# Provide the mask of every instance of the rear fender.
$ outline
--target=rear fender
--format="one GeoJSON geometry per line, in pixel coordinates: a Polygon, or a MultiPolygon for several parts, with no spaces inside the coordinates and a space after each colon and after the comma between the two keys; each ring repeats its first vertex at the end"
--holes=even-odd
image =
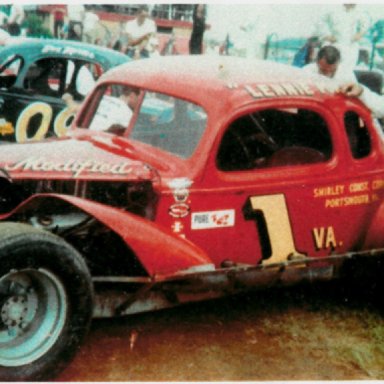
{"type": "Polygon", "coordinates": [[[369,249],[380,248],[384,247],[384,203],[382,203],[376,212],[367,230],[363,244],[363,249],[369,249]]]}
{"type": "MultiPolygon", "coordinates": [[[[47,207],[54,207],[56,202],[65,202],[79,209],[94,218],[119,235],[133,252],[151,277],[157,275],[166,276],[181,273],[213,270],[213,264],[205,252],[191,242],[173,234],[173,233],[162,228],[152,222],[122,210],[91,201],[72,196],[52,194],[41,194],[30,197],[8,214],[0,216],[0,220],[11,220],[15,216],[23,215],[32,216],[39,212],[47,213],[47,207]]],[[[54,208],[49,208],[52,214],[54,208]]]]}

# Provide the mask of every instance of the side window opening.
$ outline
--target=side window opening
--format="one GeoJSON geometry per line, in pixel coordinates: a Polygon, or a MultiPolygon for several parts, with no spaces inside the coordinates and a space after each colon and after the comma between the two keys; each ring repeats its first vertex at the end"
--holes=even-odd
{"type": "Polygon", "coordinates": [[[25,76],[24,85],[25,89],[41,95],[61,98],[65,92],[72,95],[73,99],[81,102],[85,97],[93,88],[95,84],[95,77],[93,71],[96,67],[91,64],[84,61],[59,59],[55,58],[44,58],[33,63],[29,68],[25,76]]]}
{"type": "Polygon", "coordinates": [[[64,60],[51,58],[46,58],[37,61],[30,66],[26,74],[24,82],[24,88],[28,90],[44,96],[59,97],[63,94],[65,83],[64,74],[65,76],[65,64],[64,60]]]}
{"type": "Polygon", "coordinates": [[[69,93],[73,96],[74,100],[82,101],[85,97],[93,88],[96,81],[98,75],[99,77],[98,70],[101,74],[100,68],[94,64],[83,61],[67,60],[66,66],[65,87],[65,92],[69,93]]]}
{"type": "Polygon", "coordinates": [[[347,135],[352,155],[355,159],[360,159],[364,158],[370,154],[371,150],[371,141],[369,133],[364,121],[357,113],[350,111],[345,114],[344,118],[344,122],[347,135]]]}
{"type": "Polygon", "coordinates": [[[217,165],[220,170],[227,171],[236,171],[275,167],[301,165],[324,162],[329,160],[332,154],[332,143],[326,122],[318,113],[308,110],[293,108],[291,109],[269,109],[245,115],[231,123],[224,135],[217,156],[217,165]]]}

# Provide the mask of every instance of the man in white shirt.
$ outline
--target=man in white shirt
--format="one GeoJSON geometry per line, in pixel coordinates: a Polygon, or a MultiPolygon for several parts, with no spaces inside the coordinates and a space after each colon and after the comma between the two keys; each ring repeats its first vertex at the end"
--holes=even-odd
{"type": "Polygon", "coordinates": [[[358,55],[359,43],[361,39],[367,31],[369,27],[370,21],[368,16],[359,11],[356,4],[343,4],[341,5],[337,5],[337,8],[323,16],[319,23],[317,23],[315,35],[327,44],[331,44],[335,46],[340,50],[342,63],[351,71],[357,63],[358,55]]]}
{"type": "Polygon", "coordinates": [[[128,44],[127,54],[133,58],[145,58],[149,57],[149,53],[148,44],[151,37],[155,36],[156,30],[156,25],[154,21],[149,18],[149,8],[145,5],[139,6],[136,18],[126,23],[125,32],[127,36],[128,44]]]}
{"type": "Polygon", "coordinates": [[[100,20],[99,16],[95,13],[91,11],[86,11],[85,13],[83,25],[83,41],[86,42],[94,44],[93,43],[95,42],[95,38],[97,31],[97,27],[100,20]]]}
{"type": "Polygon", "coordinates": [[[67,5],[68,17],[69,21],[68,32],[68,39],[81,41],[83,32],[83,24],[85,13],[85,9],[84,5],[80,4],[71,3],[67,5]]]}
{"type": "Polygon", "coordinates": [[[106,131],[117,134],[121,134],[128,128],[130,121],[137,106],[140,92],[139,89],[127,87],[124,87],[121,92],[120,96],[104,95],[100,101],[95,114],[89,127],[90,130],[99,131],[106,131]]]}
{"type": "Polygon", "coordinates": [[[341,85],[337,91],[337,92],[345,95],[351,97],[358,98],[371,112],[373,119],[374,126],[382,140],[384,140],[384,127],[382,121],[384,117],[384,96],[376,93],[372,91],[367,87],[358,83],[346,83],[341,85]]]}
{"type": "Polygon", "coordinates": [[[349,97],[355,97],[359,99],[364,103],[366,107],[370,109],[374,118],[378,118],[379,119],[384,118],[384,96],[371,91],[370,89],[356,82],[342,84],[337,91],[349,97]]]}
{"type": "Polygon", "coordinates": [[[356,82],[357,80],[355,75],[352,70],[346,68],[341,62],[341,58],[340,51],[336,47],[328,45],[329,46],[323,46],[319,51],[317,55],[316,62],[308,64],[302,68],[307,73],[315,74],[319,74],[328,77],[341,84],[343,83],[356,82]]]}

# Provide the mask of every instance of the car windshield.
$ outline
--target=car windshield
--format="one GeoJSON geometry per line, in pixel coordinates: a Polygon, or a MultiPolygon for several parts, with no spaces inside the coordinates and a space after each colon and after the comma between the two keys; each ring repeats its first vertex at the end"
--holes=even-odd
{"type": "Polygon", "coordinates": [[[13,54],[6,57],[5,59],[1,60],[0,67],[0,88],[9,88],[14,84],[22,66],[22,59],[18,56],[13,54]]]}
{"type": "Polygon", "coordinates": [[[0,74],[4,74],[3,73],[16,58],[17,56],[14,54],[4,57],[6,58],[2,57],[1,56],[0,63],[0,74]]]}
{"type": "Polygon", "coordinates": [[[147,92],[144,98],[136,121],[130,135],[133,139],[141,141],[184,158],[190,157],[194,151],[205,129],[206,125],[207,116],[204,110],[200,107],[190,102],[177,98],[156,93],[151,93],[147,92]]]}
{"type": "Polygon", "coordinates": [[[80,126],[92,130],[110,132],[119,135],[125,135],[129,128],[129,137],[133,139],[171,153],[182,158],[189,158],[195,150],[206,127],[207,115],[202,108],[188,101],[158,93],[141,90],[133,87],[111,84],[102,88],[97,95],[97,104],[91,117],[80,120],[80,126]]]}

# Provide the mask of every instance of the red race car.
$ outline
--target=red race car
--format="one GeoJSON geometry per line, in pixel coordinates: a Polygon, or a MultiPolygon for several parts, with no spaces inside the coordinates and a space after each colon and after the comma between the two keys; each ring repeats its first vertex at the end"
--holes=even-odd
{"type": "Polygon", "coordinates": [[[112,317],[159,309],[197,300],[209,299],[249,289],[335,278],[382,263],[384,239],[384,159],[383,142],[368,110],[359,102],[335,95],[329,83],[303,74],[301,70],[274,63],[223,57],[185,56],[136,61],[114,68],[102,77],[84,102],[67,136],[42,142],[2,145],[0,155],[1,178],[0,265],[0,380],[41,380],[55,375],[73,356],[87,331],[92,317],[112,317]]]}

